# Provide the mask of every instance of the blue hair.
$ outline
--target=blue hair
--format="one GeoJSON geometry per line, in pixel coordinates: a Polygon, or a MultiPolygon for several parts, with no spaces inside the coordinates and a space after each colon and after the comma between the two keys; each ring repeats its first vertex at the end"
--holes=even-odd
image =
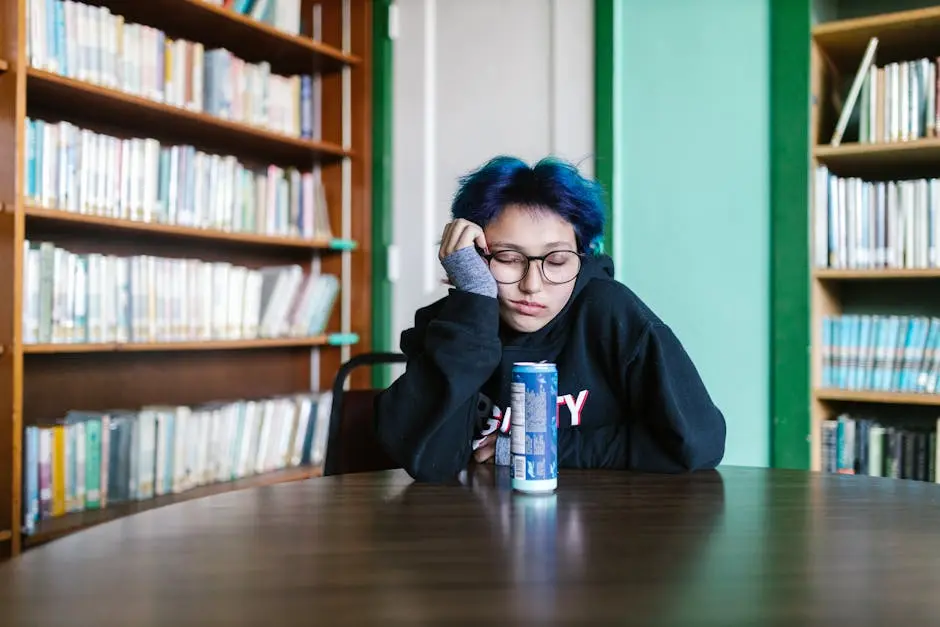
{"type": "Polygon", "coordinates": [[[504,207],[511,204],[550,209],[570,223],[574,229],[579,249],[583,252],[599,252],[605,220],[605,205],[603,189],[596,181],[583,177],[574,165],[553,157],[544,158],[531,167],[519,158],[498,155],[479,168],[460,178],[458,189],[453,199],[451,211],[454,219],[462,218],[484,227],[498,216],[504,207]]]}

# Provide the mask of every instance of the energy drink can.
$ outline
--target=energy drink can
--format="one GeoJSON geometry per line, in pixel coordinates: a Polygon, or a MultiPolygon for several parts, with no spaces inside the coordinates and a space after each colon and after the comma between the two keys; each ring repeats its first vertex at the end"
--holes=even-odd
{"type": "Polygon", "coordinates": [[[557,488],[557,370],[555,364],[542,362],[520,362],[513,365],[511,385],[511,473],[513,489],[525,492],[550,492],[557,488]]]}

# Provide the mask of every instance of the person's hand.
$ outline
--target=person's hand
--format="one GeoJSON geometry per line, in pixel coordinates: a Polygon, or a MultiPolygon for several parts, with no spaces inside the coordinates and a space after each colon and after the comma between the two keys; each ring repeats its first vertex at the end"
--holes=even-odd
{"type": "Polygon", "coordinates": [[[473,456],[475,461],[480,464],[491,462],[495,455],[497,435],[498,434],[494,433],[484,437],[477,448],[473,452],[473,456]]]}
{"type": "Polygon", "coordinates": [[[442,235],[439,251],[439,259],[443,260],[456,251],[470,246],[475,245],[485,252],[489,252],[483,231],[480,226],[464,219],[457,219],[445,225],[442,235]]]}

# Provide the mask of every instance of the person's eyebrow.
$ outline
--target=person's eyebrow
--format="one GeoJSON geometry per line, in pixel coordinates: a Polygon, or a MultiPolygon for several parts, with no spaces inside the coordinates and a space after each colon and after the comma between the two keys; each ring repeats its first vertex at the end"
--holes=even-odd
{"type": "MultiPolygon", "coordinates": [[[[523,252],[523,248],[510,242],[495,241],[491,242],[486,242],[491,250],[499,248],[505,249],[509,249],[523,252]]],[[[562,249],[567,250],[573,247],[572,243],[567,241],[554,241],[546,244],[542,247],[545,251],[560,250],[562,249]]]]}

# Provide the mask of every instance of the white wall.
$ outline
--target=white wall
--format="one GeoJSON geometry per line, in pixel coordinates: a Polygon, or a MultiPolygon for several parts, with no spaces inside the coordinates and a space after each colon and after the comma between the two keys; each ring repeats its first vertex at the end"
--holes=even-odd
{"type": "Polygon", "coordinates": [[[449,216],[449,207],[458,176],[502,152],[532,161],[553,153],[579,163],[584,173],[593,175],[593,0],[397,0],[397,26],[393,56],[394,164],[393,191],[394,239],[392,335],[396,349],[401,331],[412,325],[414,311],[446,293],[439,280],[444,276],[437,258],[437,240],[449,216]]]}

